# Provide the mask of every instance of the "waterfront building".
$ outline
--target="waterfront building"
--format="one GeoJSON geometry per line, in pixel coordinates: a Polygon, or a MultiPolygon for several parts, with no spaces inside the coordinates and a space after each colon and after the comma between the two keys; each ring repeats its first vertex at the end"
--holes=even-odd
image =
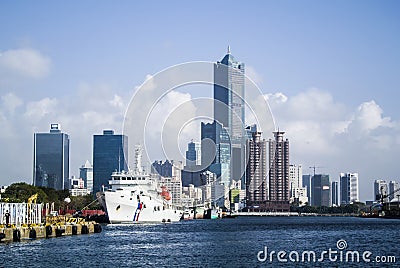
{"type": "Polygon", "coordinates": [[[303,175],[302,178],[303,187],[307,188],[306,189],[307,194],[308,198],[308,204],[310,205],[312,202],[312,196],[311,185],[311,181],[312,175],[310,174],[306,174],[308,175],[303,175]]]}
{"type": "Polygon", "coordinates": [[[339,202],[338,183],[337,181],[333,181],[331,184],[331,198],[332,198],[331,202],[332,206],[339,206],[339,202]]]}
{"type": "Polygon", "coordinates": [[[341,202],[340,203],[345,205],[347,204],[351,204],[359,201],[359,196],[358,177],[358,173],[340,173],[340,198],[341,202]]]}
{"type": "Polygon", "coordinates": [[[231,148],[229,135],[226,129],[218,122],[214,121],[213,123],[201,123],[201,155],[202,167],[206,168],[211,172],[216,174],[218,179],[220,183],[224,183],[229,187],[231,180],[231,171],[230,167],[231,155],[231,148]]]}
{"type": "Polygon", "coordinates": [[[303,181],[302,166],[300,165],[295,165],[291,164],[289,168],[289,174],[290,196],[290,203],[294,203],[293,202],[297,203],[301,206],[305,205],[308,202],[307,191],[306,187],[303,187],[303,181]]]}
{"type": "Polygon", "coordinates": [[[102,190],[102,186],[107,187],[111,178],[111,174],[116,171],[128,171],[128,137],[124,135],[114,134],[114,130],[104,130],[102,135],[94,135],[93,140],[93,193],[95,193],[102,190]]]}
{"type": "MultiPolygon", "coordinates": [[[[388,190],[388,185],[386,181],[379,179],[378,179],[374,181],[374,199],[378,201],[382,200],[381,199],[380,195],[387,195],[389,194],[388,190]]],[[[387,202],[388,200],[388,198],[384,198],[384,200],[382,201],[387,202]]]]}
{"type": "Polygon", "coordinates": [[[289,174],[290,170],[289,157],[289,140],[282,138],[285,132],[277,131],[273,132],[275,140],[269,139],[269,193],[270,209],[277,211],[288,211],[290,208],[289,203],[290,195],[289,174]]]}
{"type": "Polygon", "coordinates": [[[241,180],[244,188],[245,156],[245,107],[244,103],[245,85],[245,76],[244,78],[245,67],[244,63],[239,62],[233,57],[228,47],[228,52],[221,61],[214,64],[214,120],[221,124],[227,132],[230,139],[230,152],[229,152],[232,162],[227,163],[228,167],[230,170],[229,182],[241,180]]]}
{"type": "Polygon", "coordinates": [[[312,177],[311,181],[312,197],[312,201],[311,205],[314,206],[325,206],[329,207],[331,202],[331,197],[330,182],[329,175],[319,174],[317,174],[312,177]]]}
{"type": "Polygon", "coordinates": [[[186,187],[182,187],[182,200],[185,199],[185,203],[189,203],[191,204],[190,206],[203,204],[203,195],[202,188],[198,187],[195,187],[194,185],[190,185],[186,187]]]}
{"type": "Polygon", "coordinates": [[[89,193],[93,193],[93,167],[90,163],[89,160],[86,160],[85,164],[81,166],[80,171],[80,178],[82,178],[87,189],[89,193]]]}
{"type": "Polygon", "coordinates": [[[202,165],[201,164],[201,145],[200,143],[191,141],[192,142],[188,143],[188,149],[186,152],[186,162],[185,169],[194,167],[202,165]]]}
{"type": "Polygon", "coordinates": [[[154,161],[151,167],[151,171],[153,174],[157,174],[164,177],[172,177],[177,179],[182,180],[182,175],[183,165],[182,161],[166,160],[164,162],[160,161],[154,161]]]}
{"type": "Polygon", "coordinates": [[[390,201],[391,200],[395,198],[398,198],[398,196],[400,193],[398,191],[400,187],[398,182],[392,180],[392,181],[389,182],[388,187],[389,193],[388,191],[389,197],[390,201]]]}
{"type": "Polygon", "coordinates": [[[77,178],[74,176],[72,176],[69,181],[70,181],[69,186],[69,191],[71,196],[85,196],[90,193],[86,187],[85,188],[85,183],[83,179],[81,178],[77,178]]]}
{"type": "Polygon", "coordinates": [[[69,180],[69,189],[77,188],[81,189],[85,188],[85,184],[83,179],[81,178],[77,178],[74,176],[72,176],[69,180]]]}
{"type": "MultiPolygon", "coordinates": [[[[256,128],[252,134],[252,139],[247,141],[248,160],[246,172],[246,206],[265,206],[265,204],[268,199],[268,182],[267,178],[268,174],[267,163],[267,144],[265,140],[261,139],[261,133],[256,128]]],[[[239,195],[239,191],[237,194],[239,195]]]]}
{"type": "Polygon", "coordinates": [[[61,132],[60,124],[51,124],[49,133],[34,133],[34,150],[33,173],[33,185],[53,188],[57,190],[68,189],[69,169],[69,135],[65,133],[61,132]]]}

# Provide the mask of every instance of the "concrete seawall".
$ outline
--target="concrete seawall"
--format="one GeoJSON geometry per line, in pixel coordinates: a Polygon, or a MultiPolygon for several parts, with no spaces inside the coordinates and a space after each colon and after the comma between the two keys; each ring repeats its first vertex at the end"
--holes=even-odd
{"type": "Polygon", "coordinates": [[[65,236],[74,235],[81,235],[95,233],[100,233],[102,230],[101,225],[94,222],[86,222],[83,224],[72,224],[39,226],[25,227],[20,227],[0,228],[0,242],[17,242],[25,240],[33,239],[48,238],[65,236]]]}

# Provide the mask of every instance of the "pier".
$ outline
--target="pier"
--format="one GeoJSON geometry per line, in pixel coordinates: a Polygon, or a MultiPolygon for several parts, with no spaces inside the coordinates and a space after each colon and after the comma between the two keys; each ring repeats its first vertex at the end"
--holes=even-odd
{"type": "Polygon", "coordinates": [[[101,225],[91,221],[87,222],[81,218],[76,218],[69,216],[55,216],[49,215],[42,217],[42,204],[20,203],[0,203],[0,215],[2,215],[0,222],[0,242],[19,242],[25,240],[30,240],[44,238],[61,237],[71,235],[82,235],[94,233],[100,233],[102,229],[101,225]],[[42,218],[45,218],[44,222],[42,222],[42,218]]]}

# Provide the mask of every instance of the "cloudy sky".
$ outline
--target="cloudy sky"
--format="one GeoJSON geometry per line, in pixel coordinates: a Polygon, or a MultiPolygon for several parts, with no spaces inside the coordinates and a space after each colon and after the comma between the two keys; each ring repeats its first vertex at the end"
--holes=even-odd
{"type": "MultiPolygon", "coordinates": [[[[400,83],[400,2],[394,1],[257,1],[247,4],[243,2],[203,1],[199,4],[172,1],[137,3],[133,1],[119,1],[114,3],[103,1],[70,1],[64,4],[58,1],[1,1],[0,6],[0,130],[0,185],[18,181],[32,182],[33,132],[48,132],[50,123],[59,122],[71,138],[71,175],[77,175],[79,166],[92,159],[92,135],[101,133],[103,129],[114,129],[120,133],[125,112],[133,93],[146,79],[169,66],[192,61],[213,61],[221,60],[230,44],[232,53],[238,60],[245,62],[247,75],[255,81],[269,102],[279,128],[286,131],[291,143],[291,162],[303,165],[305,174],[310,172],[309,165],[322,166],[317,171],[330,174],[331,179],[337,180],[340,172],[359,172],[361,200],[372,200],[372,182],[377,178],[400,181],[398,162],[400,158],[400,110],[398,106],[400,83]]],[[[174,103],[185,102],[198,95],[211,95],[211,87],[198,87],[186,92],[172,92],[155,111],[164,114],[174,107],[174,103]]],[[[269,133],[264,133],[264,138],[270,138],[269,133]]]]}

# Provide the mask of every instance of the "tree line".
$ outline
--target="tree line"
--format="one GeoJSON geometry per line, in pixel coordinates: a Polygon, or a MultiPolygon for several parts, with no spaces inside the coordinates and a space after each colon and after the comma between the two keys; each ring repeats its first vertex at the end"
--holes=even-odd
{"type": "MultiPolygon", "coordinates": [[[[56,210],[60,208],[67,209],[80,210],[94,201],[94,196],[90,194],[85,196],[70,196],[69,190],[56,190],[52,188],[34,186],[23,182],[19,182],[10,185],[1,196],[1,202],[14,203],[19,203],[28,202],[29,197],[33,196],[34,194],[38,194],[37,198],[36,203],[54,203],[54,207],[56,210]],[[69,197],[71,201],[66,203],[65,199],[69,197]]],[[[87,208],[89,209],[101,209],[101,206],[96,202],[95,202],[87,208]]]]}

